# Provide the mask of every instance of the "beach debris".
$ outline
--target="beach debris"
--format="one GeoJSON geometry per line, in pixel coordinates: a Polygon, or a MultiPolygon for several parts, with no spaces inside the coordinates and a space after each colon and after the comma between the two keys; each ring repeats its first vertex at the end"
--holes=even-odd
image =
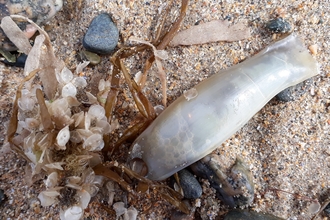
{"type": "Polygon", "coordinates": [[[241,158],[237,158],[236,161],[229,174],[227,174],[221,164],[221,159],[217,156],[219,155],[211,154],[199,161],[191,165],[190,167],[196,175],[209,180],[210,184],[217,192],[217,197],[221,200],[227,205],[231,208],[239,206],[246,206],[252,204],[254,197],[254,187],[252,174],[248,167],[241,158]]]}
{"type": "Polygon", "coordinates": [[[308,47],[310,51],[312,54],[313,55],[317,55],[318,49],[318,48],[317,44],[313,44],[308,47]]]}
{"type": "Polygon", "coordinates": [[[268,30],[274,33],[286,33],[290,32],[292,28],[289,22],[285,20],[281,17],[278,17],[278,18],[271,20],[268,23],[267,21],[266,27],[268,30]]]}
{"type": "Polygon", "coordinates": [[[226,41],[228,42],[241,40],[249,38],[251,35],[249,26],[248,28],[243,20],[238,22],[239,23],[233,24],[230,23],[226,20],[215,20],[194,26],[193,26],[176,34],[173,39],[170,43],[170,46],[174,47],[180,45],[189,45],[202,44],[221,41],[226,41]]]}

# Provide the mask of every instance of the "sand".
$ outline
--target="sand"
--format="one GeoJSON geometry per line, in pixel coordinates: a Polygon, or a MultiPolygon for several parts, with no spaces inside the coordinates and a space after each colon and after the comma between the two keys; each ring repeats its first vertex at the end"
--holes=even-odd
{"type": "MultiPolygon", "coordinates": [[[[253,55],[280,36],[266,31],[265,24],[268,20],[281,16],[291,23],[295,32],[302,38],[306,46],[317,45],[317,53],[314,55],[320,65],[320,74],[313,78],[313,82],[304,95],[291,102],[284,103],[273,99],[241,129],[217,149],[216,153],[220,154],[226,167],[230,167],[238,154],[249,164],[254,177],[256,195],[251,209],[270,213],[286,219],[297,220],[311,219],[313,215],[308,211],[309,204],[315,199],[321,203],[329,197],[330,137],[329,133],[330,123],[330,65],[328,59],[330,55],[329,44],[330,34],[329,13],[330,3],[326,1],[293,1],[289,0],[253,1],[207,1],[191,1],[181,29],[185,29],[196,24],[217,19],[228,19],[232,22],[244,21],[251,29],[251,38],[231,43],[222,42],[191,46],[181,46],[166,49],[170,57],[163,62],[166,70],[168,82],[168,102],[173,102],[178,96],[204,79],[253,55]]],[[[149,41],[154,34],[162,12],[166,5],[166,1],[139,1],[129,0],[107,1],[103,0],[97,1],[87,0],[83,3],[70,1],[45,27],[53,41],[56,55],[65,61],[68,67],[74,69],[79,62],[79,52],[82,48],[82,38],[92,18],[102,12],[110,12],[116,23],[125,43],[131,35],[149,41]]],[[[26,162],[15,153],[0,155],[0,188],[4,190],[7,198],[0,206],[0,215],[2,219],[59,219],[59,206],[41,207],[37,197],[39,192],[45,189],[43,181],[39,181],[30,186],[24,181],[24,169],[26,162]]],[[[23,77],[23,71],[19,68],[6,66],[0,62],[0,104],[0,121],[3,125],[9,118],[17,85],[23,77]]],[[[170,219],[174,208],[151,191],[150,195],[141,196],[139,202],[129,201],[128,206],[132,205],[139,210],[139,219],[170,219]]],[[[202,180],[203,196],[196,201],[190,201],[196,210],[193,215],[198,219],[219,219],[228,210],[215,196],[214,190],[209,187],[207,181],[202,180]]],[[[133,118],[136,114],[136,110],[131,102],[128,89],[123,79],[116,117],[122,127],[113,135],[118,135],[129,125],[134,124],[133,118]]],[[[106,196],[99,195],[91,202],[84,215],[84,219],[115,219],[115,215],[102,209],[100,204],[106,204],[106,196]]],[[[154,67],[150,70],[145,92],[154,105],[161,105],[161,86],[154,67]]],[[[94,67],[88,67],[84,73],[87,77],[96,76],[104,77],[110,74],[111,66],[108,56],[103,56],[100,64],[94,67]]],[[[141,70],[141,65],[147,54],[139,54],[125,61],[133,75],[141,70]]],[[[171,24],[179,13],[180,1],[176,0],[165,26],[171,24]]],[[[5,144],[5,127],[0,127],[0,145],[5,144]]],[[[118,192],[122,200],[125,200],[125,192],[118,192]]],[[[328,219],[324,216],[316,219],[328,219]]]]}

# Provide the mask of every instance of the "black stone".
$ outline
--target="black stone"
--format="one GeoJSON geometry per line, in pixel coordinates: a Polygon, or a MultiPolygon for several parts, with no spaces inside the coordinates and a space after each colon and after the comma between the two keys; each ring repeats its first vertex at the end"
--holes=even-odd
{"type": "Polygon", "coordinates": [[[8,65],[13,66],[20,67],[24,68],[27,57],[27,55],[25,54],[21,54],[16,57],[16,61],[15,62],[11,62],[5,59],[3,62],[8,65]]]}
{"type": "Polygon", "coordinates": [[[280,101],[286,102],[293,101],[301,97],[308,89],[311,85],[313,81],[312,79],[309,79],[305,81],[298,84],[294,86],[289,87],[285,89],[276,95],[276,98],[280,101]]]}
{"type": "Polygon", "coordinates": [[[94,18],[91,23],[84,37],[83,42],[83,46],[84,46],[86,50],[96,53],[101,54],[108,54],[112,53],[116,46],[118,42],[119,38],[119,33],[118,29],[112,20],[109,14],[105,13],[103,13],[94,18]]]}
{"type": "Polygon", "coordinates": [[[0,189],[0,205],[6,198],[6,194],[5,196],[4,190],[0,189]]]}
{"type": "Polygon", "coordinates": [[[184,197],[188,199],[195,199],[199,198],[202,194],[202,187],[194,176],[193,174],[192,174],[188,171],[184,169],[184,170],[179,171],[178,174],[180,180],[180,184],[184,194],[184,197]]]}
{"type": "Polygon", "coordinates": [[[325,207],[324,212],[326,217],[330,217],[330,203],[325,207]]]}
{"type": "Polygon", "coordinates": [[[260,213],[253,211],[245,210],[236,209],[229,211],[225,217],[224,220],[283,220],[283,218],[280,218],[270,214],[265,213],[260,213]]]}
{"type": "Polygon", "coordinates": [[[201,162],[202,161],[197,161],[197,162],[191,165],[190,167],[195,175],[205,179],[208,179],[210,183],[210,186],[216,190],[216,194],[218,198],[231,208],[233,208],[237,206],[235,203],[234,198],[225,191],[222,187],[221,181],[214,171],[206,164],[201,162]]]}
{"type": "Polygon", "coordinates": [[[276,33],[286,33],[290,31],[291,29],[291,24],[282,18],[280,17],[269,21],[266,25],[266,28],[270,31],[276,33]]]}

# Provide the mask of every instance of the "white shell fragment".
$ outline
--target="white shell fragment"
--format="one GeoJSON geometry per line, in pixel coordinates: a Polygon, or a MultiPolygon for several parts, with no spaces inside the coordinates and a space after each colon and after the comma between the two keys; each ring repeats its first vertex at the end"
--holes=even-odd
{"type": "Polygon", "coordinates": [[[138,212],[134,207],[130,207],[126,210],[128,211],[124,214],[124,219],[127,220],[136,220],[137,218],[138,212]]]}
{"type": "Polygon", "coordinates": [[[71,83],[66,84],[62,89],[62,95],[63,97],[67,97],[72,96],[70,97],[75,97],[77,93],[77,90],[75,86],[70,82],[71,83]]]}
{"type": "Polygon", "coordinates": [[[56,138],[58,147],[63,150],[67,149],[66,148],[66,146],[65,146],[69,140],[70,139],[70,135],[69,126],[66,126],[62,129],[61,129],[56,138]]]}
{"type": "Polygon", "coordinates": [[[187,101],[189,101],[197,97],[198,93],[198,91],[194,88],[192,88],[190,89],[186,91],[185,90],[183,94],[187,101]]]}
{"type": "Polygon", "coordinates": [[[81,190],[77,192],[77,196],[79,196],[80,204],[80,206],[84,209],[86,209],[90,201],[91,197],[91,195],[85,190],[81,190]]]}
{"type": "Polygon", "coordinates": [[[126,212],[127,210],[125,207],[124,203],[122,202],[117,202],[113,204],[113,209],[115,210],[117,218],[118,218],[126,212]]]}
{"type": "Polygon", "coordinates": [[[90,151],[100,151],[104,146],[103,136],[100,134],[94,134],[92,135],[86,139],[83,145],[84,148],[90,151]]]}
{"type": "Polygon", "coordinates": [[[92,105],[89,109],[88,111],[88,115],[93,118],[97,118],[95,119],[100,120],[104,118],[105,116],[105,110],[102,106],[98,105],[92,105]]]}
{"type": "Polygon", "coordinates": [[[38,196],[38,197],[40,201],[42,206],[49,206],[55,203],[56,199],[56,197],[60,195],[60,193],[56,190],[48,190],[46,191],[42,191],[38,196]]]}
{"type": "Polygon", "coordinates": [[[81,77],[77,77],[73,79],[72,82],[74,85],[75,86],[78,88],[83,88],[87,86],[87,82],[86,82],[85,78],[81,77]]]}
{"type": "Polygon", "coordinates": [[[87,66],[89,66],[87,65],[91,62],[89,61],[86,61],[79,63],[76,68],[76,74],[78,74],[83,71],[83,69],[87,66]]]}
{"type": "Polygon", "coordinates": [[[62,162],[53,162],[55,163],[46,164],[45,166],[50,169],[54,169],[63,170],[62,164],[63,165],[66,163],[62,162]]]}
{"type": "Polygon", "coordinates": [[[65,210],[63,215],[61,215],[61,220],[78,220],[82,218],[83,214],[83,209],[79,206],[72,206],[70,207],[66,210],[65,210]]]}
{"type": "Polygon", "coordinates": [[[45,182],[46,187],[49,188],[55,187],[58,181],[58,173],[56,172],[52,172],[49,176],[48,174],[47,180],[45,182]]]}
{"type": "Polygon", "coordinates": [[[312,201],[308,206],[308,210],[306,211],[310,214],[314,214],[317,213],[320,209],[321,208],[321,204],[316,200],[317,201],[312,201]]]}
{"type": "Polygon", "coordinates": [[[73,75],[71,71],[66,67],[64,67],[61,72],[60,74],[60,78],[58,78],[58,80],[59,82],[64,84],[68,83],[73,79],[73,75]]]}

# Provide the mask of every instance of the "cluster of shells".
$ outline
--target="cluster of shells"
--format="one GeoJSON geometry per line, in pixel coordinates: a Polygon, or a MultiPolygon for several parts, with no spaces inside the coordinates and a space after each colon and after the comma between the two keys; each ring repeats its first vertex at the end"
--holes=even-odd
{"type": "MultiPolygon", "coordinates": [[[[30,184],[44,178],[45,190],[39,193],[38,197],[42,206],[49,206],[57,203],[61,206],[60,218],[73,220],[81,218],[92,197],[95,196],[104,182],[104,178],[95,174],[92,168],[103,161],[99,153],[104,146],[103,136],[111,132],[117,125],[116,121],[110,124],[105,114],[104,104],[106,96],[110,89],[110,82],[102,80],[99,83],[99,93],[95,95],[85,91],[87,83],[84,77],[79,75],[89,62],[79,64],[74,73],[64,66],[63,62],[56,59],[47,34],[31,21],[30,22],[39,30],[40,34],[36,39],[35,45],[27,51],[28,57],[24,71],[27,78],[20,88],[15,102],[18,108],[15,123],[10,122],[9,127],[15,125],[15,134],[11,137],[7,135],[12,147],[30,162],[25,171],[27,179],[30,184]],[[30,75],[38,73],[40,81],[30,75]]],[[[17,36],[6,33],[15,44],[17,36]]]]}
{"type": "MultiPolygon", "coordinates": [[[[22,96],[18,100],[19,109],[17,134],[16,139],[20,139],[22,143],[17,143],[31,162],[26,176],[36,179],[47,176],[45,182],[46,190],[41,192],[38,197],[42,206],[48,206],[58,202],[62,205],[64,219],[72,219],[73,216],[80,218],[84,210],[87,206],[91,198],[98,192],[98,188],[102,182],[102,178],[96,178],[92,167],[98,164],[102,161],[98,152],[104,147],[103,135],[109,133],[112,129],[106,118],[104,107],[97,103],[95,96],[93,104],[88,101],[91,105],[86,112],[79,108],[81,104],[76,97],[77,91],[88,85],[83,77],[74,77],[70,70],[65,67],[61,71],[57,76],[58,84],[61,89],[59,95],[53,100],[44,100],[50,117],[54,124],[54,129],[44,129],[40,112],[45,110],[39,105],[36,95],[36,91],[42,87],[34,84],[31,88],[22,90],[22,96]],[[70,198],[64,196],[70,193],[70,198]]],[[[105,81],[100,81],[101,88],[105,81]]]]}

